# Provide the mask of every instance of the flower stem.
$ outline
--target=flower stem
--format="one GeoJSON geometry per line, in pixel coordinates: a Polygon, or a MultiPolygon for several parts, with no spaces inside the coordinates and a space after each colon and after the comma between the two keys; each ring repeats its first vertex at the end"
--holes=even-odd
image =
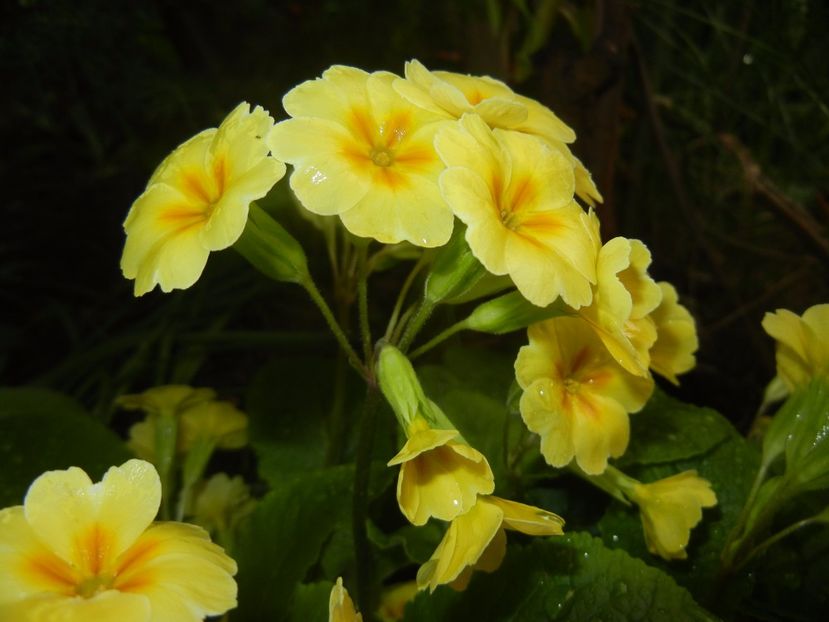
{"type": "Polygon", "coordinates": [[[800,529],[818,521],[814,516],[801,520],[785,528],[762,542],[749,551],[741,561],[734,566],[733,571],[736,572],[743,568],[748,562],[762,553],[772,545],[800,529]]]}
{"type": "Polygon", "coordinates": [[[433,311],[435,306],[432,302],[424,298],[419,305],[413,316],[408,323],[398,346],[401,352],[405,353],[418,333],[433,311]]]}
{"type": "Polygon", "coordinates": [[[367,246],[363,246],[358,249],[358,281],[357,285],[358,293],[358,312],[360,329],[363,352],[365,362],[369,369],[372,368],[373,349],[371,333],[368,315],[368,304],[367,283],[368,277],[367,246]]]}
{"type": "Polygon", "coordinates": [[[430,350],[455,334],[467,328],[467,320],[461,320],[443,331],[434,337],[425,344],[414,350],[409,356],[410,359],[414,359],[430,350]]]}
{"type": "Polygon", "coordinates": [[[355,468],[352,514],[352,533],[354,542],[357,578],[357,598],[360,610],[364,612],[374,611],[373,578],[373,557],[367,533],[371,455],[373,447],[376,415],[380,399],[380,391],[372,378],[368,383],[365,401],[359,424],[359,428],[355,468]]]}
{"type": "Polygon", "coordinates": [[[316,304],[341,348],[344,351],[349,362],[364,378],[368,378],[369,372],[351,345],[328,305],[316,286],[313,280],[309,277],[300,283],[305,289],[315,304],[316,304]]]}
{"type": "Polygon", "coordinates": [[[404,303],[407,295],[417,275],[427,262],[427,255],[423,254],[417,261],[407,276],[401,288],[396,301],[385,332],[385,339],[390,342],[395,329],[404,303]]]}

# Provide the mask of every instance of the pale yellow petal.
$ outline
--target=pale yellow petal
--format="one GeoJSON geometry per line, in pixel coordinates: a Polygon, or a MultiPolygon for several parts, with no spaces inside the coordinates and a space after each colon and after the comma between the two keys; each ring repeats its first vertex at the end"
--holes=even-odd
{"type": "Polygon", "coordinates": [[[453,430],[448,430],[442,429],[428,428],[418,432],[410,437],[398,454],[387,463],[387,466],[392,466],[400,464],[413,459],[423,453],[440,446],[444,445],[449,441],[458,437],[460,432],[453,430]]]}
{"type": "Polygon", "coordinates": [[[695,366],[696,360],[694,355],[699,345],[694,318],[686,308],[678,302],[678,296],[674,287],[666,282],[660,282],[659,285],[663,293],[662,303],[650,314],[657,331],[657,338],[650,350],[650,366],[652,370],[678,385],[677,375],[687,372],[695,366]]]}
{"type": "Polygon", "coordinates": [[[320,78],[304,82],[294,88],[283,97],[283,106],[291,117],[315,117],[325,119],[343,119],[353,107],[364,106],[366,102],[366,83],[369,74],[358,68],[336,65],[326,70],[320,78]]]}
{"type": "Polygon", "coordinates": [[[529,430],[541,436],[541,452],[548,464],[555,467],[563,467],[570,463],[575,454],[571,419],[558,405],[564,400],[564,390],[560,384],[554,384],[550,378],[539,378],[530,385],[521,396],[519,404],[522,417],[529,430]]]}
{"type": "Polygon", "coordinates": [[[125,594],[109,589],[89,599],[77,596],[71,597],[46,594],[7,604],[0,603],[0,620],[12,622],[152,622],[158,619],[163,620],[155,617],[147,598],[139,595],[125,594]]]}
{"type": "Polygon", "coordinates": [[[352,600],[347,591],[343,586],[341,578],[338,578],[336,583],[332,589],[329,599],[329,622],[362,622],[362,615],[356,612],[352,600]]]}
{"type": "Polygon", "coordinates": [[[155,523],[117,561],[118,571],[113,588],[129,594],[143,595],[150,600],[154,620],[200,621],[209,615],[219,615],[236,606],[236,584],[232,576],[236,573],[236,564],[221,548],[211,542],[204,529],[182,523],[155,523]]]}
{"type": "Polygon", "coordinates": [[[576,462],[583,471],[591,475],[601,474],[606,469],[608,458],[621,456],[626,449],[629,441],[629,416],[619,403],[607,396],[584,393],[572,401],[573,439],[576,462]]]}
{"type": "Polygon", "coordinates": [[[159,477],[153,466],[143,460],[130,460],[120,467],[110,467],[100,483],[94,484],[81,469],[73,467],[65,471],[51,471],[42,475],[31,485],[24,504],[26,518],[39,539],[60,557],[91,574],[96,574],[134,542],[153,520],[160,506],[161,488],[159,477]]]}
{"type": "Polygon", "coordinates": [[[506,528],[522,532],[528,535],[539,536],[563,535],[564,520],[558,515],[536,507],[493,496],[481,497],[480,502],[492,503],[499,507],[504,513],[503,523],[506,528]]]}

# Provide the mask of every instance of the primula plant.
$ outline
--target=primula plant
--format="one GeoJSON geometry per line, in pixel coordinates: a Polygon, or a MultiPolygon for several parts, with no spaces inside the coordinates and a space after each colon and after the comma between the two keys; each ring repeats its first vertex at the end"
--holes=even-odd
{"type": "Polygon", "coordinates": [[[214,616],[232,621],[483,620],[739,620],[745,597],[758,588],[756,567],[779,562],[789,542],[827,537],[829,466],[829,305],[767,314],[762,326],[776,342],[777,365],[748,441],[714,410],[685,404],[669,395],[694,364],[699,343],[694,320],[673,284],[653,280],[647,241],[601,235],[601,192],[572,150],[576,133],[550,109],[492,78],[433,71],[412,59],[400,75],[337,65],[292,89],[282,99],[287,118],[276,123],[268,110],[242,102],[215,128],[204,130],[178,147],[159,165],[126,217],[121,269],[137,296],[188,288],[201,278],[211,252],[232,248],[242,257],[233,267],[255,269],[276,291],[301,288],[338,351],[325,359],[281,353],[233,395],[172,382],[126,390],[117,400],[116,434],[83,417],[68,398],[7,390],[0,422],[19,437],[27,413],[60,408],[99,444],[96,460],[72,458],[104,475],[98,484],[73,463],[9,489],[0,518],[0,619],[20,621],[184,622],[214,616]]]}

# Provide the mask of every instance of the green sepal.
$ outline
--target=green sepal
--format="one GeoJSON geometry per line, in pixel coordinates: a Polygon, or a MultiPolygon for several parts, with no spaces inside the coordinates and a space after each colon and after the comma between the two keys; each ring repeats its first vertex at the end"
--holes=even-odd
{"type": "Polygon", "coordinates": [[[516,331],[538,322],[555,317],[569,315],[574,312],[559,299],[545,307],[539,307],[526,300],[520,292],[514,291],[480,304],[464,322],[466,329],[485,333],[498,335],[516,331]]]}
{"type": "Polygon", "coordinates": [[[485,269],[473,254],[464,236],[465,228],[457,226],[448,244],[440,249],[435,259],[425,285],[425,300],[429,306],[433,306],[449,299],[462,296],[475,286],[482,277],[487,273],[485,269]]]}
{"type": "Polygon", "coordinates": [[[300,243],[277,222],[256,204],[252,202],[246,226],[241,236],[233,246],[249,263],[266,276],[275,280],[297,283],[306,282],[309,278],[306,255],[300,243]]]}

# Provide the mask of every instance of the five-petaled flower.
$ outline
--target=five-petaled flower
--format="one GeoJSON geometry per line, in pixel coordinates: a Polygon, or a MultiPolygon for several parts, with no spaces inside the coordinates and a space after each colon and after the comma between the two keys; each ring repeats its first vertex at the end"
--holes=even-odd
{"type": "Polygon", "coordinates": [[[654,385],[652,378],[635,376],[627,371],[615,361],[588,323],[578,317],[558,317],[530,326],[528,330],[529,344],[520,349],[515,365],[517,381],[524,391],[520,400],[520,411],[527,428],[541,436],[541,452],[549,464],[556,467],[567,466],[574,458],[580,468],[590,475],[604,472],[609,457],[620,457],[627,448],[630,430],[628,414],[640,410],[651,395],[654,385]]]}
{"type": "Polygon", "coordinates": [[[209,252],[228,248],[240,237],[245,227],[250,203],[264,196],[285,173],[285,165],[269,155],[265,139],[273,124],[272,118],[259,106],[251,112],[249,104],[242,103],[234,109],[219,127],[205,130],[183,143],[159,165],[141,196],[134,202],[124,223],[127,238],[121,261],[121,269],[126,278],[135,280],[134,293],[138,296],[150,291],[158,284],[164,292],[191,287],[198,279],[206,264],[209,252]]]}
{"type": "Polygon", "coordinates": [[[493,572],[500,566],[506,551],[506,538],[505,529],[519,531],[528,535],[541,536],[562,535],[564,522],[558,515],[539,508],[491,496],[481,496],[470,510],[454,519],[430,559],[422,565],[417,574],[418,588],[435,590],[438,585],[448,584],[455,589],[462,590],[467,586],[474,570],[493,572]]]}
{"type": "Polygon", "coordinates": [[[110,468],[99,483],[93,483],[83,470],[73,467],[65,471],[47,471],[33,482],[22,505],[0,510],[0,619],[22,622],[49,620],[112,622],[199,621],[208,616],[221,614],[236,606],[235,562],[198,527],[178,522],[152,523],[160,506],[161,486],[156,470],[147,462],[132,459],[121,466],[110,468]]]}
{"type": "Polygon", "coordinates": [[[560,296],[570,306],[577,308],[592,302],[591,284],[596,282],[596,249],[587,226],[587,215],[573,198],[575,180],[572,166],[565,157],[536,137],[516,132],[490,129],[478,115],[466,114],[458,123],[440,130],[436,138],[436,148],[448,168],[441,174],[440,183],[443,194],[453,211],[467,226],[466,239],[474,256],[494,275],[509,275],[522,295],[535,305],[546,306],[560,296]]]}
{"type": "Polygon", "coordinates": [[[625,494],[639,506],[646,543],[649,551],[667,560],[687,558],[686,548],[690,539],[690,531],[702,520],[702,508],[714,507],[717,503],[717,498],[708,481],[698,476],[696,471],[690,470],[648,484],[636,483],[625,494]]]}
{"type": "Polygon", "coordinates": [[[388,462],[388,466],[400,465],[397,487],[397,498],[401,511],[412,524],[424,525],[430,517],[448,521],[465,512],[475,504],[478,494],[491,494],[494,489],[494,478],[488,462],[480,452],[461,440],[458,430],[430,428],[423,418],[417,417],[407,431],[408,440],[398,454],[388,462]]]}
{"type": "Polygon", "coordinates": [[[367,73],[354,67],[334,66],[324,72],[321,78],[301,83],[284,96],[283,105],[291,118],[276,125],[268,139],[274,155],[294,166],[289,183],[302,205],[311,212],[322,215],[339,215],[344,226],[353,234],[391,244],[406,241],[421,247],[435,247],[447,243],[453,227],[453,215],[440,195],[436,180],[443,167],[433,147],[434,133],[445,123],[439,116],[416,107],[396,93],[392,87],[396,75],[386,72],[367,73]]]}

